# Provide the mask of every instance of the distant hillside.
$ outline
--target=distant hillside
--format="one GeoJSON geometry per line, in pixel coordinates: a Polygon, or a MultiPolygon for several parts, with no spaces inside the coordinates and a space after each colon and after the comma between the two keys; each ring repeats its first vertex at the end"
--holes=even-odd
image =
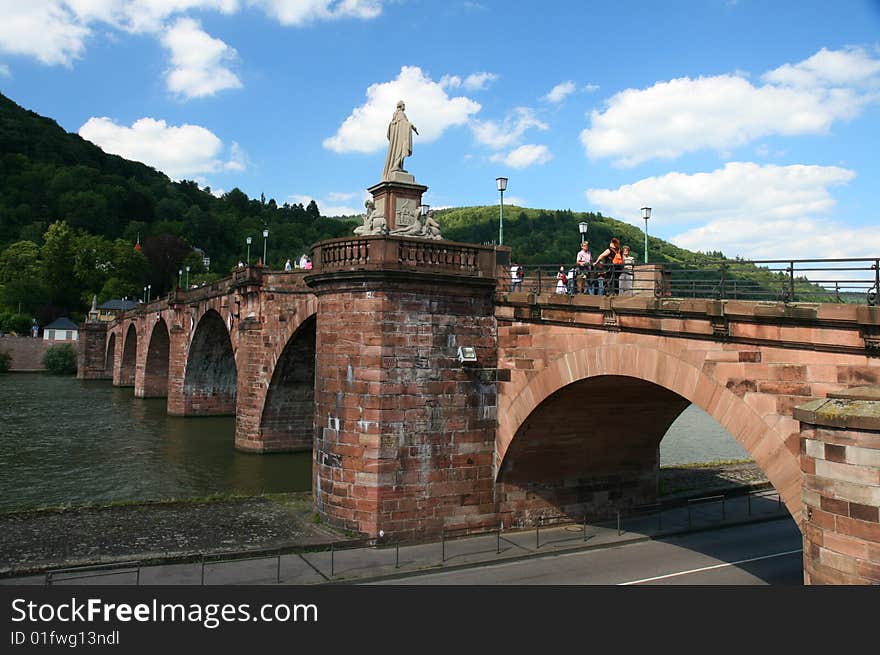
{"type": "MultiPolygon", "coordinates": [[[[587,238],[594,257],[598,256],[608,245],[612,237],[618,237],[622,245],[629,245],[636,262],[644,262],[644,232],[639,228],[598,213],[535,209],[504,206],[504,245],[511,247],[513,260],[526,266],[547,265],[573,265],[580,243],[579,223],[588,222],[587,238]]],[[[787,283],[784,276],[736,259],[728,259],[720,252],[699,253],[690,251],[649,235],[648,248],[650,263],[665,263],[671,272],[673,283],[672,290],[677,294],[686,295],[690,292],[704,296],[710,295],[720,288],[720,282],[723,276],[725,297],[741,293],[740,297],[747,299],[779,299],[787,283]]],[[[499,207],[495,205],[446,209],[435,212],[445,238],[464,242],[487,243],[498,241],[499,207]]],[[[795,279],[795,298],[804,301],[835,301],[833,294],[803,279],[795,279]]]]}
{"type": "Polygon", "coordinates": [[[63,130],[56,122],[21,107],[0,94],[0,313],[15,311],[47,321],[62,313],[81,315],[93,296],[126,295],[138,297],[142,288],[149,283],[155,296],[177,284],[178,271],[188,263],[195,281],[227,272],[246,255],[245,237],[252,236],[251,260],[263,257],[262,229],[269,228],[268,264],[279,269],[287,258],[298,258],[313,242],[351,233],[351,223],[321,216],[317,203],[278,206],[274,199],[251,199],[237,188],[218,198],[191,181],[175,182],[149,166],[104,153],[99,147],[63,130]],[[211,259],[210,273],[201,270],[201,256],[194,255],[193,248],[199,248],[211,259]],[[144,246],[145,262],[128,253],[138,238],[144,246]]]}
{"type": "MultiPolygon", "coordinates": [[[[245,238],[252,237],[251,262],[263,256],[262,230],[269,228],[267,264],[280,269],[287,258],[295,259],[317,241],[350,235],[358,219],[321,217],[317,203],[278,205],[274,199],[252,199],[236,188],[218,198],[191,181],[176,182],[149,166],[104,153],[100,148],[62,129],[55,121],[24,109],[0,94],[0,328],[9,323],[29,325],[31,315],[46,323],[61,314],[80,317],[96,294],[99,300],[118,296],[140,297],[147,283],[156,297],[178,284],[179,271],[190,265],[192,283],[224,275],[246,254],[245,238]],[[193,249],[201,249],[210,259],[210,271],[202,270],[202,256],[193,249]],[[131,250],[138,238],[143,245],[142,253],[131,250]]],[[[638,228],[595,213],[531,209],[509,206],[505,208],[505,245],[511,245],[515,259],[526,265],[573,263],[579,244],[578,222],[588,221],[592,251],[597,255],[614,235],[630,246],[638,261],[643,257],[643,232],[638,228]]],[[[498,206],[447,209],[436,213],[446,239],[483,244],[498,239],[498,206]]],[[[706,263],[709,277],[718,276],[717,265],[708,262],[722,255],[693,253],[652,237],[649,247],[651,261],[706,263]]],[[[779,277],[747,265],[732,265],[733,276],[765,286],[769,298],[779,290],[779,277]]],[[[803,290],[820,291],[807,285],[803,290]]]]}
{"type": "Polygon", "coordinates": [[[287,257],[298,256],[315,240],[342,235],[350,229],[338,221],[322,218],[316,204],[277,205],[274,200],[250,199],[237,188],[217,198],[191,181],[175,182],[149,166],[104,153],[100,148],[75,134],[65,132],[56,122],[21,107],[0,94],[0,222],[0,250],[19,239],[39,243],[49,224],[63,219],[73,228],[111,239],[122,237],[134,242],[136,238],[172,234],[205,251],[219,267],[226,269],[243,257],[245,236],[257,237],[266,224],[270,229],[270,262],[279,266],[287,257]]]}

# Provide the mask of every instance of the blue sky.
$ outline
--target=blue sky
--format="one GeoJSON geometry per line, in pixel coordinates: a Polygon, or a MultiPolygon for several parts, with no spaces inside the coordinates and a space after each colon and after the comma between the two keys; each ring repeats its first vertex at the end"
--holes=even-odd
{"type": "Polygon", "coordinates": [[[407,115],[420,131],[405,167],[430,189],[424,201],[436,207],[498,203],[495,176],[510,177],[506,202],[541,208],[597,211],[640,225],[639,207],[653,206],[651,232],[688,248],[757,257],[880,255],[880,157],[880,4],[879,0],[805,1],[709,0],[686,2],[587,2],[491,0],[0,0],[0,90],[22,106],[50,117],[105,149],[152,165],[177,179],[194,179],[218,192],[238,187],[249,195],[296,203],[315,197],[324,213],[360,213],[368,187],[379,181],[385,154],[385,130],[398,98],[407,102],[407,115]]]}

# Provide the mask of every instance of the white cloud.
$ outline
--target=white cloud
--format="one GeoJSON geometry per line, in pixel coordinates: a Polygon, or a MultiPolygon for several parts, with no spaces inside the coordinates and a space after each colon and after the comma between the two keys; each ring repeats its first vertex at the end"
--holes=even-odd
{"type": "Polygon", "coordinates": [[[118,29],[137,33],[156,32],[162,29],[165,21],[172,16],[194,10],[211,10],[229,14],[237,12],[241,5],[240,0],[63,0],[62,4],[68,5],[82,23],[104,22],[118,29]]]}
{"type": "Polygon", "coordinates": [[[518,107],[505,117],[501,123],[492,120],[482,121],[474,120],[471,124],[472,131],[478,142],[493,149],[502,149],[517,144],[528,129],[535,128],[541,130],[548,130],[548,125],[536,118],[533,111],[526,107],[518,107]]]}
{"type": "Polygon", "coordinates": [[[375,152],[387,147],[386,131],[398,100],[405,100],[407,117],[419,130],[419,136],[414,137],[417,143],[427,143],[437,140],[448,127],[465,124],[471,115],[479,111],[481,107],[477,102],[462,96],[450,98],[442,85],[424,74],[419,67],[404,66],[396,79],[387,82],[373,84],[366,91],[366,102],[353,110],[333,136],[324,140],[323,147],[336,152],[375,152]]]}
{"type": "Polygon", "coordinates": [[[544,164],[553,157],[546,145],[527,144],[521,146],[506,154],[496,154],[491,157],[491,161],[503,163],[513,168],[520,169],[528,167],[535,164],[544,164]]]}
{"type": "Polygon", "coordinates": [[[208,129],[200,126],[187,124],[172,127],[164,121],[147,117],[139,119],[129,127],[115,123],[112,119],[105,117],[92,117],[79,129],[79,135],[99,146],[106,152],[144,163],[162,171],[174,179],[190,178],[224,169],[243,170],[243,153],[236,143],[232,145],[232,160],[224,162],[222,158],[224,149],[222,141],[208,129]]]}
{"type": "Polygon", "coordinates": [[[520,207],[528,207],[528,201],[524,198],[516,196],[506,196],[505,199],[505,206],[512,205],[520,207]]]}
{"type": "Polygon", "coordinates": [[[590,118],[591,126],[580,133],[588,156],[594,158],[613,157],[619,165],[632,166],[653,158],[675,158],[685,153],[705,149],[725,150],[771,135],[824,134],[838,120],[854,118],[867,103],[880,99],[880,94],[862,91],[852,86],[834,86],[829,84],[857,82],[870,85],[878,82],[880,61],[870,59],[863,51],[851,49],[836,52],[822,51],[795,66],[781,67],[765,75],[766,85],[755,86],[739,73],[693,79],[686,77],[657,83],[647,89],[627,89],[611,97],[604,112],[593,111],[590,118]]]}
{"type": "Polygon", "coordinates": [[[786,64],[763,75],[762,79],[771,83],[802,87],[843,85],[849,86],[875,82],[880,70],[880,60],[874,59],[862,48],[852,47],[837,51],[830,51],[824,48],[807,59],[794,65],[786,64]]]}
{"type": "MultiPolygon", "coordinates": [[[[710,251],[721,250],[727,257],[740,256],[752,259],[816,258],[824,259],[858,257],[874,257],[880,249],[880,232],[872,227],[857,227],[842,225],[834,221],[810,217],[770,220],[755,220],[748,218],[736,221],[713,221],[670,238],[675,245],[692,250],[710,251]]],[[[840,280],[857,278],[867,279],[868,275],[842,272],[826,273],[840,280]]]]}
{"type": "Polygon", "coordinates": [[[473,91],[484,90],[488,87],[489,84],[497,80],[498,76],[497,74],[486,72],[479,72],[467,76],[462,83],[465,90],[473,91]]]}
{"type": "Polygon", "coordinates": [[[585,92],[591,93],[597,91],[600,87],[599,85],[593,84],[587,84],[581,89],[585,92]]]}
{"type": "Polygon", "coordinates": [[[12,76],[11,72],[8,66],[1,64],[0,65],[0,77],[4,77],[9,78],[12,76]]]}
{"type": "Polygon", "coordinates": [[[85,48],[85,41],[91,34],[91,30],[79,21],[73,13],[61,2],[22,2],[18,0],[0,0],[0,51],[8,54],[30,56],[47,65],[56,65],[71,66],[74,60],[81,58],[85,48]]]}
{"type": "Polygon", "coordinates": [[[327,197],[330,200],[335,202],[344,201],[342,202],[351,200],[359,195],[358,193],[338,192],[330,192],[327,197]]]}
{"type": "Polygon", "coordinates": [[[228,171],[242,172],[248,168],[249,162],[246,152],[243,149],[238,142],[233,141],[230,146],[229,159],[223,164],[223,168],[228,171]]]}
{"type": "Polygon", "coordinates": [[[558,84],[551,89],[544,98],[546,100],[553,103],[561,103],[565,98],[576,90],[576,86],[574,82],[569,80],[570,81],[565,81],[558,84]]]}
{"type": "Polygon", "coordinates": [[[382,11],[383,0],[247,0],[249,6],[258,7],[271,17],[276,19],[283,25],[291,25],[296,26],[320,20],[330,20],[346,18],[371,19],[378,17],[382,11]]]}
{"type": "Polygon", "coordinates": [[[94,26],[99,23],[129,33],[160,33],[170,18],[194,11],[212,11],[230,15],[248,9],[257,9],[286,26],[298,26],[324,20],[351,18],[367,20],[380,16],[384,0],[0,0],[0,52],[33,57],[44,64],[70,66],[84,54],[87,40],[94,35],[94,26]]]}
{"type": "Polygon", "coordinates": [[[169,90],[189,98],[209,96],[225,89],[242,87],[241,80],[225,65],[236,60],[236,51],[221,40],[213,38],[202,30],[198,22],[189,18],[181,18],[165,31],[161,38],[163,46],[170,50],[172,68],[166,72],[166,82],[169,90]]]}
{"type": "Polygon", "coordinates": [[[833,257],[850,251],[855,256],[880,250],[880,231],[874,237],[866,230],[839,227],[822,218],[837,204],[828,187],[846,184],[856,176],[853,171],[833,166],[786,165],[763,165],[747,162],[732,162],[710,173],[685,174],[674,172],[662,176],[646,178],[615,189],[590,189],[585,193],[591,203],[606,213],[640,226],[639,208],[646,205],[654,209],[652,220],[665,225],[679,223],[693,226],[670,239],[676,244],[692,250],[707,251],[720,250],[729,256],[740,255],[755,258],[772,258],[778,256],[807,257],[833,257]],[[858,242],[838,242],[835,230],[861,235],[858,242]]]}

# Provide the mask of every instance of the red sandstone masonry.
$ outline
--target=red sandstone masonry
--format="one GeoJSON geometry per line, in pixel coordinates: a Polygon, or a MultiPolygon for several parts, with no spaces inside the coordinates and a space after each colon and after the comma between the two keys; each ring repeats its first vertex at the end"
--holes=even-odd
{"type": "Polygon", "coordinates": [[[339,277],[323,271],[310,281],[318,293],[317,369],[316,420],[314,482],[316,508],[332,523],[378,538],[380,532],[403,539],[438,534],[445,527],[495,521],[492,467],[497,394],[493,376],[485,377],[483,371],[495,369],[495,325],[490,287],[468,275],[446,277],[405,270],[389,259],[380,277],[351,271],[339,277]],[[477,348],[478,368],[460,365],[456,351],[461,344],[477,348]]]}
{"type": "Polygon", "coordinates": [[[813,401],[795,410],[795,416],[801,420],[801,460],[805,478],[803,487],[804,517],[804,560],[805,582],[811,584],[880,584],[880,445],[880,389],[875,388],[877,401],[857,400],[862,392],[858,389],[836,394],[841,400],[813,401]],[[848,428],[841,424],[859,422],[860,428],[848,428]]]}

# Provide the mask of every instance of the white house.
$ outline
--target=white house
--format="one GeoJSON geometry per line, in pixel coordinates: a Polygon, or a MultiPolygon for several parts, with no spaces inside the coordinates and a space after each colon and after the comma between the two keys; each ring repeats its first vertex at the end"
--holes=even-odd
{"type": "Polygon", "coordinates": [[[78,337],[78,326],[66,317],[60,317],[48,325],[43,328],[43,339],[53,341],[77,341],[78,337]]]}

